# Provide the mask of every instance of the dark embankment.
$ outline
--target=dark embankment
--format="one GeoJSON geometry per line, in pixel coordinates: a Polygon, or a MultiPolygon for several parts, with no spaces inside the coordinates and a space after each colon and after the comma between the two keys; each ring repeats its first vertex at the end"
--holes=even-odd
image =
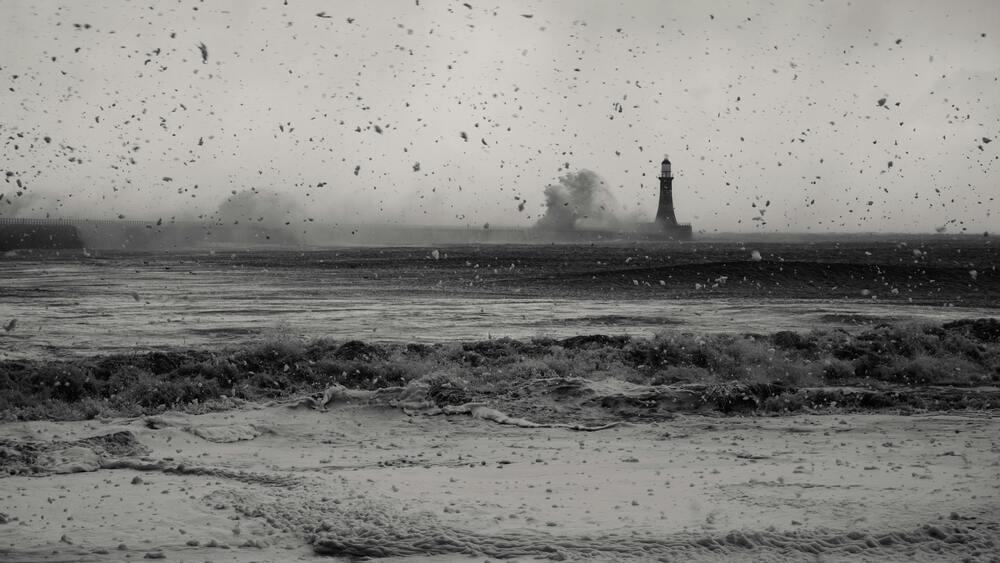
{"type": "Polygon", "coordinates": [[[293,246],[297,244],[297,238],[288,229],[267,228],[254,225],[223,225],[207,223],[162,223],[135,221],[80,221],[81,234],[87,247],[93,249],[143,251],[165,250],[218,245],[237,245],[257,247],[282,246],[293,246]]]}
{"type": "Polygon", "coordinates": [[[83,248],[83,242],[80,237],[77,228],[71,225],[15,224],[0,223],[0,251],[4,252],[12,250],[29,249],[78,249],[83,248]]]}
{"type": "Polygon", "coordinates": [[[301,241],[290,228],[244,224],[121,220],[54,220],[23,218],[0,218],[0,251],[15,250],[77,249],[86,247],[91,250],[148,251],[191,249],[208,246],[229,245],[266,248],[297,246],[301,241]]]}
{"type": "Polygon", "coordinates": [[[500,340],[438,345],[370,344],[357,341],[265,341],[226,351],[194,350],[106,356],[74,361],[4,361],[0,365],[0,419],[74,419],[161,412],[168,409],[199,410],[232,406],[231,399],[258,400],[311,393],[335,383],[354,389],[373,389],[405,385],[420,378],[430,385],[432,399],[444,405],[480,400],[503,409],[540,418],[578,415],[580,409],[603,412],[607,417],[657,417],[680,411],[766,413],[829,410],[996,408],[1000,403],[1000,320],[982,318],[938,325],[881,325],[854,336],[843,331],[781,332],[769,335],[663,335],[649,339],[592,335],[564,339],[500,340]],[[562,403],[567,409],[548,408],[562,403]]]}

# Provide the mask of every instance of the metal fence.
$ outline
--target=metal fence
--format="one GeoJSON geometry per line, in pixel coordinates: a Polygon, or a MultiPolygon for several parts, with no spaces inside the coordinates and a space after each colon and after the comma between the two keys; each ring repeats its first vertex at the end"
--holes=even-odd
{"type": "MultiPolygon", "coordinates": [[[[97,225],[120,226],[151,226],[156,225],[156,220],[112,219],[89,219],[67,218],[31,218],[9,217],[0,217],[0,225],[97,225]]],[[[163,225],[199,225],[204,223],[187,222],[183,221],[171,221],[169,223],[164,221],[163,225]]]]}

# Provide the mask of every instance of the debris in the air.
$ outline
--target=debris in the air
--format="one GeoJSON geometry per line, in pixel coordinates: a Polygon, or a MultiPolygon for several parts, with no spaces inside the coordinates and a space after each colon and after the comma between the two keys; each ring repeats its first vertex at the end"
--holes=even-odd
{"type": "Polygon", "coordinates": [[[302,2],[0,2],[8,14],[0,76],[0,415],[1,551],[58,560],[117,554],[131,560],[307,557],[568,560],[778,559],[802,553],[816,559],[975,559],[1000,542],[994,497],[1000,320],[988,318],[1000,294],[998,222],[998,148],[997,39],[974,40],[999,11],[990,2],[854,3],[850,10],[785,3],[530,2],[302,2]],[[327,414],[284,410],[280,401],[337,383],[345,386],[327,414]],[[563,423],[577,419],[617,425],[613,432],[570,440],[563,423]],[[48,474],[55,465],[97,474],[48,474]]]}

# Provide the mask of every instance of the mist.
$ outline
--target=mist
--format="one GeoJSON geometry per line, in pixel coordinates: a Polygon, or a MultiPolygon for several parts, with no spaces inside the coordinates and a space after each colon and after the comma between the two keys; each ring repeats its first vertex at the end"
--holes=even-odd
{"type": "Polygon", "coordinates": [[[535,225],[539,229],[556,230],[616,229],[623,226],[624,222],[616,213],[618,206],[606,182],[593,171],[584,169],[560,177],[557,183],[546,186],[544,190],[545,212],[535,225]]]}
{"type": "MultiPolygon", "coordinates": [[[[16,0],[6,3],[0,33],[8,40],[0,80],[0,139],[4,149],[5,201],[42,193],[17,213],[131,219],[210,216],[234,190],[283,194],[302,207],[257,213],[258,223],[309,222],[528,227],[540,222],[566,228],[569,218],[538,197],[538,187],[569,170],[600,170],[606,194],[644,222],[654,219],[660,154],[671,153],[677,218],[704,232],[931,232],[945,224],[950,232],[1000,231],[995,192],[1000,109],[995,92],[1000,52],[1000,5],[986,0],[952,4],[896,0],[882,3],[768,5],[764,3],[630,2],[626,11],[595,1],[514,2],[497,8],[473,3],[398,2],[390,8],[363,2],[342,2],[337,17],[316,17],[330,6],[317,1],[176,2],[152,9],[130,4],[72,3],[60,6],[16,0]]],[[[591,220],[609,221],[597,208],[572,210],[574,229],[591,220]]],[[[564,203],[575,197],[569,192],[549,194],[564,203]]]]}
{"type": "Polygon", "coordinates": [[[254,190],[244,190],[234,194],[224,200],[210,218],[223,225],[254,224],[269,228],[291,227],[293,222],[298,223],[305,217],[305,210],[302,204],[296,201],[289,196],[276,192],[265,193],[254,190]]]}
{"type": "Polygon", "coordinates": [[[44,208],[41,204],[41,198],[33,193],[28,194],[16,192],[12,194],[4,193],[0,193],[0,217],[18,218],[25,217],[44,217],[44,208]]]}

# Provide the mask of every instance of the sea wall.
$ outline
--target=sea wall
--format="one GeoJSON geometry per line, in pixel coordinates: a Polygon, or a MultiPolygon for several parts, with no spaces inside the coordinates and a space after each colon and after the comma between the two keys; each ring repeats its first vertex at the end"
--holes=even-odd
{"type": "Polygon", "coordinates": [[[0,245],[4,249],[37,249],[82,248],[110,250],[144,250],[185,249],[220,246],[259,247],[339,246],[394,246],[472,244],[556,244],[678,241],[691,240],[691,226],[683,225],[665,229],[656,224],[638,224],[615,230],[565,230],[536,228],[423,226],[409,225],[351,225],[314,223],[293,228],[270,228],[252,224],[225,224],[193,222],[159,222],[132,220],[39,219],[0,218],[0,245]]]}
{"type": "Polygon", "coordinates": [[[10,223],[0,220],[0,251],[6,251],[24,249],[78,249],[84,246],[83,242],[76,227],[68,224],[22,223],[10,223]]]}

